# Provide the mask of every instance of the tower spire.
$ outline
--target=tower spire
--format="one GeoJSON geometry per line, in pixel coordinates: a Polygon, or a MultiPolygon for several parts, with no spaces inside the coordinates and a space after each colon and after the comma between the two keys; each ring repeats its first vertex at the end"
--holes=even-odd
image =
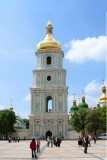
{"type": "Polygon", "coordinates": [[[85,102],[84,90],[82,90],[83,93],[82,98],[82,102],[85,102]]]}
{"type": "Polygon", "coordinates": [[[11,105],[12,107],[12,102],[13,100],[11,98],[11,105]]]}
{"type": "Polygon", "coordinates": [[[48,13],[49,18],[49,22],[50,20],[51,15],[49,14],[48,13]]]}
{"type": "Polygon", "coordinates": [[[10,110],[13,111],[12,102],[13,100],[11,98],[11,105],[10,110]]]}
{"type": "Polygon", "coordinates": [[[104,79],[102,80],[103,82],[103,86],[104,84],[104,79]]]}
{"type": "Polygon", "coordinates": [[[51,16],[49,13],[48,17],[49,15],[49,20],[46,26],[46,31],[47,29],[46,34],[46,36],[44,40],[40,42],[37,46],[37,51],[44,50],[55,50],[62,51],[61,43],[60,42],[55,40],[53,36],[53,26],[50,20],[50,16],[51,16]]]}
{"type": "Polygon", "coordinates": [[[102,92],[102,96],[100,98],[100,103],[102,107],[105,103],[106,106],[107,100],[106,87],[106,85],[104,85],[104,81],[103,79],[102,92]]]}
{"type": "Polygon", "coordinates": [[[51,21],[50,20],[50,16],[52,15],[48,15],[49,17],[49,22],[47,24],[47,28],[46,26],[47,32],[47,34],[52,34],[53,27],[51,21]]]}
{"type": "Polygon", "coordinates": [[[79,101],[78,106],[80,106],[80,96],[79,99],[78,97],[79,101]]]}
{"type": "Polygon", "coordinates": [[[83,95],[84,97],[84,90],[82,90],[83,95]]]}
{"type": "Polygon", "coordinates": [[[75,93],[72,95],[74,95],[73,104],[76,105],[75,93]]]}
{"type": "Polygon", "coordinates": [[[74,100],[75,98],[75,94],[76,96],[75,92],[73,95],[74,95],[74,100]]]}

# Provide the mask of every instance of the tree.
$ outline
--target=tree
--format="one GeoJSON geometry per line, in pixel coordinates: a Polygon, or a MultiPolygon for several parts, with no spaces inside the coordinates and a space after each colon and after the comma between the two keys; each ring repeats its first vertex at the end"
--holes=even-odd
{"type": "Polygon", "coordinates": [[[70,122],[71,120],[71,124],[76,131],[79,132],[81,131],[84,137],[85,132],[86,120],[86,118],[85,120],[87,113],[88,115],[88,110],[90,109],[79,109],[79,111],[75,111],[73,115],[72,116],[70,122]]]}
{"type": "Polygon", "coordinates": [[[96,136],[96,132],[99,128],[100,130],[101,125],[100,120],[99,116],[100,118],[100,109],[93,109],[95,110],[90,110],[86,117],[86,128],[88,132],[94,132],[95,137],[96,136]]]}
{"type": "Polygon", "coordinates": [[[26,128],[29,129],[29,119],[23,119],[24,123],[26,123],[26,128]]]}
{"type": "Polygon", "coordinates": [[[103,106],[101,109],[100,120],[101,124],[101,128],[106,131],[106,119],[107,109],[107,105],[103,106]]]}
{"type": "Polygon", "coordinates": [[[16,119],[15,112],[11,111],[7,109],[3,110],[1,110],[0,113],[0,133],[5,134],[6,134],[6,139],[7,137],[8,132],[11,133],[15,131],[14,129],[14,125],[16,121],[16,119]]]}

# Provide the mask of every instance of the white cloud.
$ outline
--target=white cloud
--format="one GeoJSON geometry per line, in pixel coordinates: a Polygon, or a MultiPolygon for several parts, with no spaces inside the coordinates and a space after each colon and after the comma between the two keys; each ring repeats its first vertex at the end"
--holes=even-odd
{"type": "Polygon", "coordinates": [[[1,105],[0,106],[0,110],[6,109],[5,108],[5,107],[1,105]]]}
{"type": "Polygon", "coordinates": [[[16,116],[18,116],[22,118],[22,119],[27,118],[25,119],[29,119],[30,112],[21,111],[17,112],[18,111],[15,112],[16,116]]]}
{"type": "Polygon", "coordinates": [[[72,95],[68,96],[68,106],[72,106],[74,97],[75,96],[72,95]]]}
{"type": "Polygon", "coordinates": [[[100,61],[104,61],[106,60],[107,38],[106,36],[99,36],[98,38],[94,37],[91,38],[89,37],[83,40],[73,40],[71,41],[67,44],[65,44],[65,47],[70,48],[66,54],[66,57],[65,58],[72,62],[81,63],[85,62],[86,61],[93,60],[98,62],[100,61]]]}
{"type": "Polygon", "coordinates": [[[93,108],[94,104],[96,107],[99,99],[99,97],[96,98],[92,96],[87,95],[85,96],[86,102],[88,105],[88,106],[93,108]]]}
{"type": "Polygon", "coordinates": [[[85,88],[84,90],[86,94],[92,95],[96,95],[97,93],[101,93],[101,91],[102,85],[97,82],[95,81],[97,80],[94,80],[89,83],[88,84],[85,88]]]}
{"type": "Polygon", "coordinates": [[[29,93],[25,98],[24,96],[24,101],[30,101],[31,99],[31,94],[29,93]]]}

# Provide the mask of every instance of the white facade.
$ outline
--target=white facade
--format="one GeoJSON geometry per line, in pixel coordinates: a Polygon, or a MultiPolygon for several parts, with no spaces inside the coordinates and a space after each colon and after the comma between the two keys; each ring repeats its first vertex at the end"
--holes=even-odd
{"type": "Polygon", "coordinates": [[[43,137],[50,136],[55,136],[60,135],[67,139],[68,135],[67,136],[68,124],[68,98],[67,100],[68,94],[68,87],[66,87],[66,71],[63,67],[63,55],[64,55],[62,51],[50,50],[51,51],[44,50],[46,51],[38,51],[34,54],[36,54],[36,67],[37,69],[33,71],[33,88],[31,88],[31,113],[29,117],[30,117],[30,137],[41,136],[45,136],[43,137]],[[50,110],[49,108],[49,104],[48,104],[51,99],[52,102],[52,106],[50,110]],[[50,64],[48,64],[48,60],[50,60],[50,64]]]}

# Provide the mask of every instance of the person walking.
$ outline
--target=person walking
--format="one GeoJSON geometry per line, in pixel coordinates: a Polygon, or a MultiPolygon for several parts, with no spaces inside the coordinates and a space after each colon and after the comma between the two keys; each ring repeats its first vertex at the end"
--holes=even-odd
{"type": "Polygon", "coordinates": [[[20,140],[20,137],[18,137],[17,141],[18,139],[18,144],[20,140]]]}
{"type": "Polygon", "coordinates": [[[48,136],[47,141],[48,142],[47,144],[48,148],[50,143],[50,138],[48,136]]]}
{"type": "Polygon", "coordinates": [[[95,135],[94,136],[93,140],[94,138],[94,144],[96,144],[96,141],[97,139],[95,135]]]}
{"type": "Polygon", "coordinates": [[[84,136],[83,140],[84,144],[84,153],[87,153],[88,141],[88,136],[84,136]]]}
{"type": "Polygon", "coordinates": [[[55,144],[57,148],[58,144],[58,137],[56,135],[55,142],[57,144],[55,144]]]}
{"type": "Polygon", "coordinates": [[[39,152],[40,154],[40,141],[37,137],[37,154],[39,152]]]}
{"type": "Polygon", "coordinates": [[[89,144],[88,142],[89,146],[90,147],[91,147],[91,143],[92,137],[90,135],[88,136],[89,144]]]}
{"type": "Polygon", "coordinates": [[[53,143],[54,143],[53,139],[51,139],[51,147],[53,147],[53,143]]]}
{"type": "Polygon", "coordinates": [[[60,137],[57,138],[58,147],[60,147],[60,137]]]}
{"type": "Polygon", "coordinates": [[[30,142],[30,147],[32,151],[32,158],[37,158],[36,151],[36,143],[34,138],[33,137],[31,144],[30,142]]]}

